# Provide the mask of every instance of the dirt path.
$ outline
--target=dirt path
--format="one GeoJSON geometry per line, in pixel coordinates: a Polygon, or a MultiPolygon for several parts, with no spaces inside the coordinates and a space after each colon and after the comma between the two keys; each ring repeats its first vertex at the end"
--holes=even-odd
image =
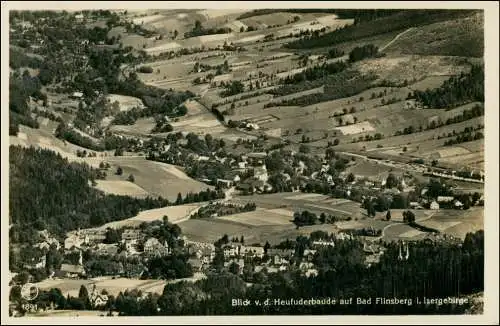
{"type": "MultiPolygon", "coordinates": [[[[393,226],[398,225],[404,224],[404,222],[395,222],[385,226],[382,230],[381,236],[380,236],[376,238],[372,239],[372,241],[377,241],[381,239],[385,236],[385,231],[389,228],[393,226]]],[[[417,221],[418,222],[422,222],[428,220],[434,216],[436,212],[432,212],[431,214],[417,221]]]]}
{"type": "Polygon", "coordinates": [[[414,27],[412,27],[402,32],[397,35],[389,42],[386,45],[379,49],[380,52],[384,51],[385,49],[391,45],[398,39],[403,35],[410,31],[414,29],[414,27]]]}

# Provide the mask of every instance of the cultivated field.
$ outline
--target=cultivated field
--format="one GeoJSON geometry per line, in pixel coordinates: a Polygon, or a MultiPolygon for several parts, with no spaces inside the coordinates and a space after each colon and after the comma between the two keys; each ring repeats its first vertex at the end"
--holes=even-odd
{"type": "Polygon", "coordinates": [[[285,225],[267,225],[255,226],[245,225],[217,218],[199,219],[186,221],[179,224],[184,235],[189,239],[194,241],[209,242],[213,243],[226,234],[231,238],[235,236],[239,237],[244,235],[245,243],[250,244],[259,243],[263,246],[267,240],[272,246],[286,240],[294,240],[297,236],[302,235],[306,236],[315,231],[322,230],[331,233],[339,231],[335,225],[323,225],[307,226],[297,229],[293,224],[285,225]]]}
{"type": "Polygon", "coordinates": [[[432,223],[442,230],[444,233],[464,239],[468,232],[473,232],[484,229],[484,207],[473,207],[466,211],[456,210],[441,210],[434,215],[431,220],[427,221],[432,223]]]}
{"type": "Polygon", "coordinates": [[[257,209],[256,211],[218,217],[215,218],[220,219],[251,226],[272,225],[289,225],[293,217],[293,211],[282,209],[267,210],[265,209],[257,209]]]}
{"type": "Polygon", "coordinates": [[[96,180],[96,188],[104,192],[117,195],[137,197],[142,198],[147,196],[148,194],[146,191],[134,183],[129,181],[107,180],[96,180]]]}
{"type": "MultiPolygon", "coordinates": [[[[48,279],[34,284],[41,290],[48,290],[52,288],[59,288],[64,296],[68,296],[78,297],[79,290],[82,285],[86,286],[90,293],[94,286],[99,293],[103,290],[116,297],[121,292],[136,290],[145,293],[152,293],[161,294],[164,288],[167,283],[176,283],[182,281],[194,282],[205,277],[203,273],[195,273],[192,277],[188,278],[165,281],[166,280],[144,280],[129,278],[117,277],[119,278],[103,277],[85,280],[63,279],[48,279]]],[[[85,316],[85,311],[81,314],[85,316]]]]}
{"type": "MultiPolygon", "coordinates": [[[[111,167],[107,174],[107,180],[112,181],[128,182],[126,180],[131,173],[134,177],[134,183],[150,195],[155,197],[160,196],[174,202],[179,192],[184,196],[190,192],[198,192],[202,190],[211,189],[212,187],[198,181],[192,179],[176,167],[168,164],[146,160],[144,157],[111,156],[104,158],[98,158],[84,159],[88,162],[92,162],[96,166],[102,161],[109,163],[111,167]],[[114,173],[120,166],[123,171],[123,175],[119,176],[114,173]]],[[[111,190],[124,191],[112,187],[108,189],[111,190]]]]}
{"type": "Polygon", "coordinates": [[[451,56],[458,55],[462,56],[479,57],[483,57],[484,40],[483,31],[484,19],[482,14],[476,14],[469,17],[441,22],[415,28],[410,32],[402,36],[384,51],[392,53],[410,54],[433,55],[447,55],[451,56]]]}
{"type": "MultiPolygon", "coordinates": [[[[81,161],[76,155],[77,150],[83,151],[84,150],[89,151],[88,149],[63,141],[54,137],[51,131],[42,129],[34,129],[21,125],[20,124],[18,136],[9,136],[9,145],[17,145],[25,147],[33,146],[37,148],[41,148],[51,150],[72,161],[81,161]]],[[[57,125],[57,123],[50,122],[46,127],[57,125]]],[[[95,152],[99,155],[104,155],[105,152],[95,152]]]]}
{"type": "Polygon", "coordinates": [[[137,216],[124,220],[107,223],[96,229],[106,230],[104,229],[110,228],[117,229],[125,227],[137,227],[141,224],[145,222],[162,221],[163,216],[168,216],[169,222],[174,223],[178,223],[187,220],[191,214],[197,211],[203,204],[201,203],[194,204],[190,204],[171,206],[160,208],[142,211],[137,216]]]}
{"type": "Polygon", "coordinates": [[[469,65],[459,58],[442,56],[429,56],[407,55],[406,56],[386,57],[361,61],[355,64],[358,70],[364,74],[374,73],[379,76],[379,80],[386,80],[401,83],[406,80],[410,82],[413,80],[417,81],[429,76],[449,76],[458,74],[463,71],[468,71],[469,65]]]}
{"type": "Polygon", "coordinates": [[[115,94],[111,94],[107,96],[108,101],[111,103],[117,102],[119,106],[120,111],[128,111],[133,108],[138,107],[143,109],[144,105],[140,99],[135,97],[120,95],[115,94]]]}
{"type": "Polygon", "coordinates": [[[133,135],[146,135],[150,134],[155,125],[154,118],[140,118],[132,125],[114,125],[110,126],[110,130],[113,132],[126,134],[133,135]]]}
{"type": "Polygon", "coordinates": [[[361,213],[360,204],[349,200],[332,198],[330,196],[318,194],[294,193],[279,193],[275,194],[271,194],[246,196],[241,196],[232,200],[243,204],[251,202],[256,203],[257,206],[267,209],[283,209],[289,212],[308,210],[318,214],[323,213],[344,217],[350,216],[353,218],[360,216],[361,213]]]}

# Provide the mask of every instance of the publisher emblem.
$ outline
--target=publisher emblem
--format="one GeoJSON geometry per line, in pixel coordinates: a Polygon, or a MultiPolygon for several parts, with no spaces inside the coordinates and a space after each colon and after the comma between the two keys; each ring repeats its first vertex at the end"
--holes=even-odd
{"type": "Polygon", "coordinates": [[[27,283],[23,285],[21,289],[21,297],[26,300],[31,301],[35,299],[38,296],[39,292],[38,288],[34,285],[30,283],[27,283]]]}

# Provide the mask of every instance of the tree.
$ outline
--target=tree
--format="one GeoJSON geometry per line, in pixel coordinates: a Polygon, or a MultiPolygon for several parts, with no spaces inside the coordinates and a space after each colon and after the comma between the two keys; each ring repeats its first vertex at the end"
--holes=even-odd
{"type": "Polygon", "coordinates": [[[330,147],[325,150],[325,156],[327,160],[330,160],[334,158],[335,156],[335,150],[332,148],[330,147]]]}
{"type": "Polygon", "coordinates": [[[108,228],[106,231],[104,243],[109,244],[117,243],[121,240],[121,236],[117,229],[112,228],[108,228]]]}
{"type": "Polygon", "coordinates": [[[81,300],[86,308],[86,309],[90,309],[91,307],[88,290],[87,289],[85,285],[81,285],[79,292],[78,299],[81,300]]]}
{"type": "Polygon", "coordinates": [[[176,30],[174,30],[174,39],[176,39],[178,35],[179,32],[176,30]]]}
{"type": "Polygon", "coordinates": [[[120,167],[118,167],[116,171],[116,175],[117,175],[121,176],[123,173],[123,169],[120,167]]]}
{"type": "Polygon", "coordinates": [[[264,248],[264,253],[265,251],[266,255],[271,246],[270,245],[268,241],[266,241],[266,242],[263,248],[264,248]]]}
{"type": "Polygon", "coordinates": [[[339,140],[340,139],[336,138],[333,143],[334,146],[337,146],[339,144],[339,140]]]}
{"type": "Polygon", "coordinates": [[[354,180],[355,182],[355,177],[353,173],[349,173],[349,175],[347,177],[346,181],[349,183],[353,182],[354,180]]]}
{"type": "Polygon", "coordinates": [[[390,210],[388,210],[386,216],[386,220],[389,221],[391,220],[391,214],[390,210]]]}
{"type": "Polygon", "coordinates": [[[303,144],[302,143],[299,147],[299,152],[302,153],[306,154],[310,153],[311,150],[310,147],[307,146],[303,144]]]}
{"type": "Polygon", "coordinates": [[[232,262],[229,267],[229,271],[234,274],[237,275],[239,274],[240,267],[236,262],[232,262]]]}
{"type": "Polygon", "coordinates": [[[179,205],[183,203],[182,193],[181,195],[180,191],[177,196],[176,203],[176,205],[179,205]]]}
{"type": "Polygon", "coordinates": [[[474,205],[478,202],[481,197],[481,196],[478,192],[474,192],[472,196],[472,204],[474,205]]]}
{"type": "Polygon", "coordinates": [[[403,221],[406,223],[411,224],[415,222],[415,216],[413,212],[409,211],[405,211],[404,213],[403,211],[403,221]]]}
{"type": "Polygon", "coordinates": [[[221,94],[224,96],[230,96],[238,94],[243,92],[245,87],[244,88],[244,84],[241,81],[237,80],[233,80],[232,82],[225,85],[225,89],[223,93],[221,94]]]}
{"type": "Polygon", "coordinates": [[[127,180],[131,182],[135,182],[135,178],[133,174],[130,174],[127,179],[127,180]]]}
{"type": "Polygon", "coordinates": [[[202,25],[200,21],[198,20],[196,20],[195,23],[194,29],[196,30],[200,30],[202,29],[202,25]]]}
{"type": "Polygon", "coordinates": [[[320,215],[319,220],[321,224],[324,224],[326,221],[326,215],[323,211],[320,215]]]}
{"type": "Polygon", "coordinates": [[[397,187],[397,186],[399,183],[397,178],[394,174],[390,173],[389,174],[386,180],[386,187],[390,189],[391,188],[397,187]]]}
{"type": "Polygon", "coordinates": [[[376,211],[373,203],[372,200],[368,199],[365,206],[366,206],[367,214],[370,218],[371,217],[376,215],[376,211]]]}

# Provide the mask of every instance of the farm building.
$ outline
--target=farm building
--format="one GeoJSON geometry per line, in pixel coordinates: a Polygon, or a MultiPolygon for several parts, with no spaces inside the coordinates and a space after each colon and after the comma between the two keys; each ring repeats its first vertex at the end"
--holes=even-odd
{"type": "Polygon", "coordinates": [[[263,247],[249,246],[242,246],[240,250],[240,254],[243,255],[247,256],[256,257],[262,258],[264,255],[264,249],[263,247]]]}
{"type": "Polygon", "coordinates": [[[273,265],[278,266],[288,265],[289,263],[289,261],[288,260],[284,258],[279,255],[274,255],[276,256],[271,256],[272,261],[271,259],[273,265]]]}
{"type": "Polygon", "coordinates": [[[238,246],[228,245],[223,248],[224,256],[225,258],[234,257],[239,255],[240,246],[238,246]]]}
{"type": "Polygon", "coordinates": [[[253,165],[260,165],[264,161],[267,156],[267,153],[263,152],[253,152],[246,155],[248,164],[253,165]]]}
{"type": "Polygon", "coordinates": [[[88,239],[84,237],[81,237],[77,235],[71,235],[65,239],[64,246],[65,249],[68,250],[72,248],[79,248],[84,244],[88,243],[88,239]]]}
{"type": "Polygon", "coordinates": [[[79,99],[83,98],[83,93],[81,92],[73,92],[70,96],[70,98],[75,99],[79,99]]]}
{"type": "Polygon", "coordinates": [[[419,202],[410,202],[409,204],[410,208],[415,209],[423,209],[423,208],[420,204],[419,202]]]}
{"type": "Polygon", "coordinates": [[[32,258],[31,262],[29,263],[24,264],[24,268],[29,269],[34,269],[45,268],[46,264],[46,255],[44,255],[38,258],[32,258]]]}
{"type": "Polygon", "coordinates": [[[284,249],[270,248],[269,250],[268,248],[267,254],[270,256],[280,256],[280,257],[289,259],[289,258],[293,257],[295,252],[294,249],[284,249]]]}
{"type": "Polygon", "coordinates": [[[224,267],[228,267],[232,264],[234,263],[238,265],[238,273],[242,273],[243,269],[244,265],[245,267],[244,259],[231,259],[231,260],[224,262],[224,267]]]}
{"type": "Polygon", "coordinates": [[[165,241],[165,245],[161,244],[158,239],[154,238],[150,238],[145,242],[144,247],[144,253],[149,256],[160,257],[166,256],[172,253],[167,243],[165,241]]]}
{"type": "Polygon", "coordinates": [[[217,179],[216,184],[221,187],[228,188],[230,188],[235,183],[231,180],[223,179],[217,179]]]}
{"type": "Polygon", "coordinates": [[[141,234],[140,230],[136,229],[126,229],[122,234],[122,240],[125,241],[129,241],[136,240],[140,239],[141,235],[141,234]]]}
{"type": "Polygon", "coordinates": [[[438,196],[437,198],[437,202],[440,203],[448,203],[453,202],[454,198],[453,196],[438,196]]]}
{"type": "Polygon", "coordinates": [[[330,240],[331,241],[321,240],[315,240],[317,241],[313,241],[312,245],[316,247],[320,247],[329,246],[333,247],[335,246],[335,242],[330,240]]]}
{"type": "Polygon", "coordinates": [[[58,274],[64,276],[64,277],[75,278],[85,275],[85,271],[82,265],[62,264],[60,270],[58,274]]]}
{"type": "Polygon", "coordinates": [[[431,202],[430,207],[431,210],[437,210],[441,207],[439,205],[436,201],[432,201],[434,202],[431,202]]]}
{"type": "Polygon", "coordinates": [[[230,180],[235,184],[241,181],[240,174],[239,176],[239,171],[230,171],[226,173],[225,173],[224,177],[226,178],[224,179],[230,180]]]}
{"type": "Polygon", "coordinates": [[[101,244],[103,243],[99,244],[98,245],[96,252],[99,255],[106,255],[104,256],[112,255],[116,255],[118,252],[118,246],[115,244],[101,244]]]}
{"type": "Polygon", "coordinates": [[[268,178],[269,178],[266,166],[264,165],[260,166],[262,167],[258,167],[254,168],[254,176],[256,179],[260,181],[267,182],[268,178]]]}
{"type": "Polygon", "coordinates": [[[306,249],[305,251],[304,249],[303,257],[308,260],[311,261],[314,257],[317,251],[316,250],[306,249]]]}

